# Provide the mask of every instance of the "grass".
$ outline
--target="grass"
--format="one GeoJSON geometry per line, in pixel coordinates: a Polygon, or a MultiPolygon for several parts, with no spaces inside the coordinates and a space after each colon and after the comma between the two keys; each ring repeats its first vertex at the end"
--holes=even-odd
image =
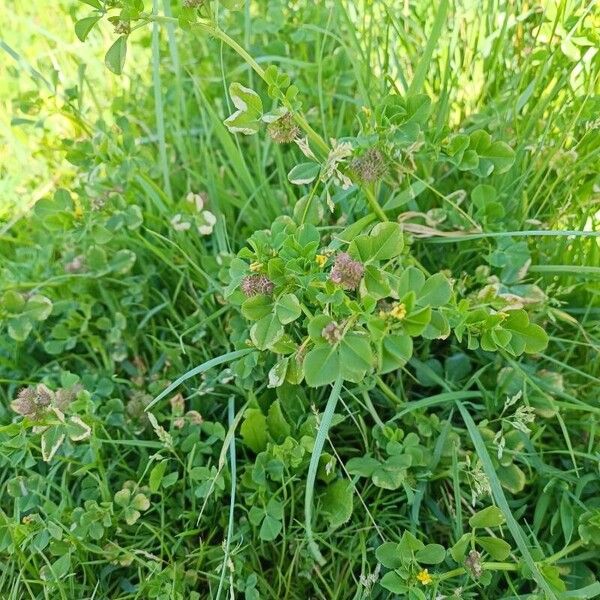
{"type": "MultiPolygon", "coordinates": [[[[103,18],[82,44],[74,34],[74,22],[93,13],[91,4],[62,0],[50,12],[16,3],[0,15],[0,444],[0,598],[20,599],[354,598],[592,598],[600,595],[598,549],[598,382],[600,378],[600,178],[598,8],[591,2],[356,2],[247,4],[238,12],[212,2],[214,20],[182,29],[180,3],[145,2],[146,17],[132,25],[124,73],[116,76],[104,67],[104,54],[118,36],[103,18]],[[249,329],[228,289],[233,255],[281,215],[315,225],[330,250],[340,249],[377,221],[402,222],[405,249],[384,268],[415,266],[431,274],[443,271],[471,304],[487,305],[490,292],[518,295],[549,337],[547,349],[522,356],[467,347],[467,338],[415,339],[412,359],[391,372],[314,388],[302,383],[268,387],[273,354],[248,348],[249,329]],[[386,95],[428,94],[434,106],[419,136],[389,152],[390,170],[383,181],[345,191],[330,181],[297,186],[288,179],[290,168],[309,160],[295,144],[275,144],[264,129],[252,137],[231,133],[223,122],[235,109],[228,88],[235,81],[260,93],[266,112],[270,107],[266,69],[277,65],[297,87],[302,107],[293,109],[318,158],[325,158],[334,141],[393,129],[380,109],[386,95]],[[20,389],[43,383],[53,390],[79,384],[86,390],[65,410],[66,438],[51,460],[42,460],[42,431],[9,407],[20,389]],[[512,165],[482,178],[443,159],[448,135],[481,129],[513,148],[512,165]],[[172,218],[189,210],[187,192],[203,193],[216,222],[210,235],[174,230],[172,218]],[[464,556],[455,550],[478,510],[498,505],[504,520],[472,534],[464,556]],[[402,545],[404,531],[445,550],[442,563],[420,561],[402,545]],[[475,205],[472,192],[479,183],[491,186],[504,214],[475,205]],[[12,308],[15,294],[25,303],[42,294],[52,310],[12,308]],[[485,537],[511,545],[508,553],[495,554],[476,540],[485,537]],[[377,549],[388,541],[397,545],[392,564],[377,549]],[[403,575],[411,591],[394,591],[394,573],[403,575]],[[91,432],[77,439],[75,417],[82,419],[91,432]],[[433,579],[424,585],[416,576],[426,568],[433,579]]],[[[65,425],[47,414],[42,426],[60,433],[65,425]]],[[[305,301],[300,309],[307,322],[318,305],[305,301]]]]}

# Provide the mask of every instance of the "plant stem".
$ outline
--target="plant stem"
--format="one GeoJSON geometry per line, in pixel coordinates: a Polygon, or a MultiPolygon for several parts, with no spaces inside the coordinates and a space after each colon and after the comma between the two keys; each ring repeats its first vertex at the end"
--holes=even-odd
{"type": "MultiPolygon", "coordinates": [[[[488,571],[518,571],[518,565],[513,563],[493,562],[483,562],[481,565],[482,569],[488,571]]],[[[453,578],[467,573],[467,570],[463,567],[459,567],[435,577],[437,582],[439,582],[453,578]]]]}
{"type": "Polygon", "coordinates": [[[547,558],[544,562],[548,564],[552,564],[558,561],[562,558],[566,556],[566,555],[583,546],[584,544],[583,540],[580,539],[572,543],[564,548],[560,551],[547,558]]]}
{"type": "MultiPolygon", "coordinates": [[[[256,73],[261,79],[267,83],[265,71],[247,51],[238,43],[226,33],[219,28],[213,25],[202,21],[199,21],[193,24],[202,31],[217,38],[227,45],[237,53],[256,73]]],[[[293,110],[288,101],[284,99],[283,103],[293,116],[297,124],[302,128],[309,138],[316,146],[321,154],[327,156],[330,150],[329,146],[323,138],[310,125],[302,115],[293,110]]],[[[385,213],[379,204],[372,190],[367,187],[362,187],[366,196],[368,205],[376,216],[382,221],[389,221],[385,213]]],[[[167,23],[179,22],[175,18],[153,15],[149,15],[147,20],[152,21],[167,23]]]]}
{"type": "Polygon", "coordinates": [[[379,217],[380,220],[385,222],[390,221],[379,204],[373,191],[367,187],[363,187],[369,205],[374,214],[379,217]]]}

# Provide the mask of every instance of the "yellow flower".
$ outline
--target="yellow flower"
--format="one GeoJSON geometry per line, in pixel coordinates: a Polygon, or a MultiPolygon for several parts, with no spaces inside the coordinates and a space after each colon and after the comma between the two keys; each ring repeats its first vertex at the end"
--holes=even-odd
{"type": "Polygon", "coordinates": [[[320,254],[316,256],[315,260],[319,267],[323,268],[326,263],[328,259],[326,255],[320,254]]]}
{"type": "Polygon", "coordinates": [[[255,272],[260,271],[260,270],[262,267],[263,266],[261,262],[255,261],[250,264],[250,271],[255,272]]]}
{"type": "Polygon", "coordinates": [[[428,569],[423,569],[417,574],[417,578],[421,584],[426,585],[430,584],[432,582],[432,578],[428,571],[428,569]]]}
{"type": "Polygon", "coordinates": [[[398,303],[400,304],[395,304],[393,308],[390,310],[389,314],[396,319],[400,320],[404,319],[407,313],[406,307],[404,303],[398,303]]]}

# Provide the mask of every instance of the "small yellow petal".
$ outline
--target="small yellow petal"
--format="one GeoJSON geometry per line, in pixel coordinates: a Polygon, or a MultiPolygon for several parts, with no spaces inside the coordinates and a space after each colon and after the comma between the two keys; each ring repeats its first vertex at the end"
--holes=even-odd
{"type": "Polygon", "coordinates": [[[322,254],[320,254],[316,256],[315,260],[319,267],[322,268],[323,268],[327,261],[327,256],[322,254]]]}
{"type": "Polygon", "coordinates": [[[394,306],[390,311],[390,315],[396,319],[400,320],[404,319],[407,313],[406,307],[403,303],[399,303],[394,306]]]}
{"type": "Polygon", "coordinates": [[[418,573],[416,577],[420,582],[421,584],[426,585],[430,584],[432,582],[432,578],[430,574],[428,573],[428,569],[424,569],[418,573]]]}
{"type": "Polygon", "coordinates": [[[256,261],[252,263],[251,263],[249,269],[250,267],[250,271],[255,272],[260,271],[260,269],[262,268],[263,264],[257,261],[256,261]]]}

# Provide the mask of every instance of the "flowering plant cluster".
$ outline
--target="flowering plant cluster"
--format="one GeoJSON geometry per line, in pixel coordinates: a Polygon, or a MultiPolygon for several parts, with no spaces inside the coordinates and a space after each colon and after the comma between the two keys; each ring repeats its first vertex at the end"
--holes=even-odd
{"type": "MultiPolygon", "coordinates": [[[[413,259],[405,246],[405,237],[400,224],[391,222],[373,224],[368,217],[339,232],[323,236],[313,224],[298,224],[288,217],[281,217],[274,222],[270,231],[257,231],[230,264],[225,296],[240,309],[245,322],[232,321],[232,339],[238,348],[250,347],[270,353],[265,362],[269,367],[269,386],[276,387],[286,382],[298,384],[304,380],[310,387],[317,387],[334,382],[337,378],[358,383],[371,373],[384,374],[400,368],[412,357],[414,338],[429,340],[446,339],[454,331],[459,341],[465,339],[469,348],[503,349],[514,355],[540,351],[547,344],[547,336],[540,326],[531,323],[525,310],[495,303],[495,297],[486,303],[477,294],[458,299],[449,277],[442,273],[429,274],[413,259]]],[[[238,375],[252,369],[257,359],[251,356],[242,358],[237,368],[238,375]]]]}

